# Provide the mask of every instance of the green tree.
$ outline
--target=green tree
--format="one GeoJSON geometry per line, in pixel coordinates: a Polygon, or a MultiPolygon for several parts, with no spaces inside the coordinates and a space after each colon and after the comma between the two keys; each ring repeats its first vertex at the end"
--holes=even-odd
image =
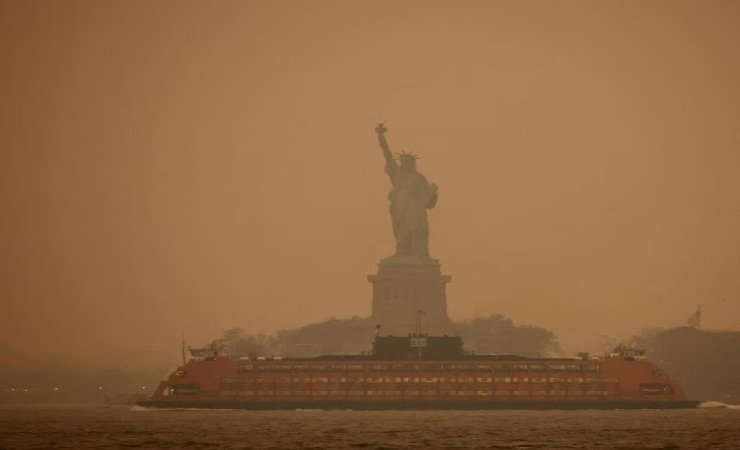
{"type": "Polygon", "coordinates": [[[454,324],[465,342],[466,348],[480,354],[510,354],[536,357],[549,356],[563,353],[554,333],[544,328],[530,325],[515,325],[513,320],[500,314],[496,314],[487,317],[470,319],[454,324]]]}

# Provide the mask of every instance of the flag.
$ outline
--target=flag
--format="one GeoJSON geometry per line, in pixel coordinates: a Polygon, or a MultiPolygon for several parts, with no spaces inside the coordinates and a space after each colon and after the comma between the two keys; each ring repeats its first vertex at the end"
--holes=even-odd
{"type": "Polygon", "coordinates": [[[696,329],[700,329],[701,327],[701,311],[700,306],[698,306],[696,312],[690,316],[688,320],[687,321],[687,325],[692,328],[696,329]]]}

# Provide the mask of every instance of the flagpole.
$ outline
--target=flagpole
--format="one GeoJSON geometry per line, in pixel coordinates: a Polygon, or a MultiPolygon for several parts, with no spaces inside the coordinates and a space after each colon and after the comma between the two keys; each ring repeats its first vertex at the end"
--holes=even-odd
{"type": "Polygon", "coordinates": [[[697,329],[701,330],[701,305],[698,305],[697,310],[697,329]]]}
{"type": "Polygon", "coordinates": [[[417,354],[418,360],[422,360],[421,339],[422,339],[421,334],[421,319],[422,315],[427,314],[422,310],[418,308],[417,313],[416,322],[416,336],[417,354]]]}

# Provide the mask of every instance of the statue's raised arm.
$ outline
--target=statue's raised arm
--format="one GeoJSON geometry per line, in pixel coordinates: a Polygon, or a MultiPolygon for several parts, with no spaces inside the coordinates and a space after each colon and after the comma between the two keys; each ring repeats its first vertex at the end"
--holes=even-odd
{"type": "Polygon", "coordinates": [[[375,129],[378,136],[378,143],[382,150],[385,159],[387,164],[391,164],[395,166],[397,164],[390,149],[384,134],[387,130],[384,123],[380,123],[375,129]]]}

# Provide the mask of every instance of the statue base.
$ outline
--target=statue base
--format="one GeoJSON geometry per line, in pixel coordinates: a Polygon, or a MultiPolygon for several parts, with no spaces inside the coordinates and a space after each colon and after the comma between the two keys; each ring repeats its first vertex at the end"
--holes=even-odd
{"type": "Polygon", "coordinates": [[[368,280],[373,286],[372,309],[372,319],[380,326],[382,335],[398,335],[403,336],[416,331],[417,318],[421,318],[421,331],[438,335],[450,335],[454,333],[452,322],[447,314],[446,286],[451,280],[451,276],[442,274],[439,260],[429,258],[423,259],[415,257],[392,256],[381,261],[378,266],[378,273],[368,275],[368,280]]]}

